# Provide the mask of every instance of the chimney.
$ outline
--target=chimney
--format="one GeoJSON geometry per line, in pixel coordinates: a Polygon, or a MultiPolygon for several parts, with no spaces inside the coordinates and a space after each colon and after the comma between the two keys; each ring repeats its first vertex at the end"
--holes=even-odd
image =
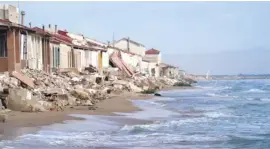
{"type": "Polygon", "coordinates": [[[50,25],[49,23],[48,28],[51,29],[51,24],[50,25]]]}
{"type": "Polygon", "coordinates": [[[31,22],[29,22],[29,26],[31,29],[31,22]]]}
{"type": "Polygon", "coordinates": [[[55,32],[56,34],[58,30],[57,29],[57,25],[55,25],[55,32]]]}
{"type": "Polygon", "coordinates": [[[42,30],[45,31],[45,27],[46,26],[42,25],[42,30]]]}
{"type": "Polygon", "coordinates": [[[130,47],[129,42],[130,44],[130,38],[128,36],[127,41],[127,49],[129,53],[130,51],[130,47]]]}
{"type": "Polygon", "coordinates": [[[21,25],[24,25],[24,21],[25,11],[21,11],[21,25]]]}

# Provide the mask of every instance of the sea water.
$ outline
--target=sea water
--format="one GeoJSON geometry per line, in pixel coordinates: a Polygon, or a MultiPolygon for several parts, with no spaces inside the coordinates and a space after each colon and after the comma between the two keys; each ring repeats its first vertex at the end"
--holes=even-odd
{"type": "Polygon", "coordinates": [[[0,142],[0,148],[11,149],[27,149],[31,148],[38,149],[138,149],[237,149],[265,149],[270,148],[270,80],[227,80],[225,81],[202,81],[196,84],[196,89],[175,90],[160,92],[164,96],[155,98],[151,100],[135,100],[132,102],[144,110],[138,112],[130,113],[117,113],[122,115],[115,117],[103,116],[73,115],[86,118],[84,121],[66,121],[65,124],[56,124],[44,127],[38,132],[31,134],[26,134],[13,140],[4,140],[0,142]],[[124,119],[130,118],[154,121],[150,123],[128,124],[118,119],[124,119]]]}

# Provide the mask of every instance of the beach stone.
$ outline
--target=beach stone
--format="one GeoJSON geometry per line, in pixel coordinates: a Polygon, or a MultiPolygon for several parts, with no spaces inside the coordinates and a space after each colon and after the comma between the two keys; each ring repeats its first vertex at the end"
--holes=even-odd
{"type": "Polygon", "coordinates": [[[96,82],[95,80],[96,84],[101,84],[102,82],[102,77],[96,77],[96,82]]]}
{"type": "Polygon", "coordinates": [[[85,100],[87,101],[82,101],[82,105],[85,106],[92,106],[93,104],[91,100],[85,100]]]}
{"type": "Polygon", "coordinates": [[[9,84],[15,87],[19,86],[19,80],[13,77],[10,77],[9,84]]]}
{"type": "Polygon", "coordinates": [[[45,95],[60,94],[65,94],[65,90],[61,88],[50,88],[45,91],[44,92],[45,95]]]}
{"type": "Polygon", "coordinates": [[[78,82],[80,81],[80,78],[77,77],[73,77],[71,80],[71,81],[78,82]]]}
{"type": "Polygon", "coordinates": [[[68,105],[72,106],[75,105],[76,105],[76,98],[72,97],[73,96],[68,96],[68,105]]]}
{"type": "Polygon", "coordinates": [[[112,83],[115,84],[119,84],[124,86],[128,86],[129,84],[129,82],[124,80],[116,80],[112,83]]]}
{"type": "Polygon", "coordinates": [[[47,110],[40,104],[36,98],[37,97],[32,96],[31,92],[26,89],[14,88],[16,89],[11,89],[9,90],[9,94],[7,98],[7,108],[15,111],[30,112],[42,112],[47,110]]]}
{"type": "Polygon", "coordinates": [[[89,96],[87,92],[86,92],[82,89],[76,89],[71,92],[71,93],[73,96],[82,100],[88,100],[89,98],[89,96]]]}
{"type": "Polygon", "coordinates": [[[36,86],[41,86],[43,84],[41,80],[35,80],[34,83],[36,86]]]}
{"type": "Polygon", "coordinates": [[[85,90],[90,96],[94,96],[97,92],[97,90],[93,89],[85,89],[85,90]]]}
{"type": "Polygon", "coordinates": [[[158,93],[154,93],[155,96],[160,96],[162,95],[158,93]]]}
{"type": "Polygon", "coordinates": [[[132,83],[129,84],[129,85],[131,89],[131,91],[135,92],[139,93],[137,92],[142,92],[143,91],[142,88],[140,88],[132,83]]]}
{"type": "Polygon", "coordinates": [[[8,117],[7,114],[0,114],[0,122],[5,123],[6,122],[8,117]]]}
{"type": "Polygon", "coordinates": [[[55,104],[57,107],[64,107],[68,105],[68,100],[57,100],[55,104]]]}
{"type": "Polygon", "coordinates": [[[43,110],[46,111],[48,110],[44,110],[46,109],[50,109],[52,106],[52,102],[44,101],[40,100],[38,101],[42,106],[42,107],[46,108],[43,110]]]}
{"type": "Polygon", "coordinates": [[[143,88],[141,89],[145,90],[149,90],[149,86],[143,86],[143,88]]]}
{"type": "Polygon", "coordinates": [[[4,108],[4,104],[2,103],[3,101],[3,99],[0,99],[0,110],[4,108]]]}

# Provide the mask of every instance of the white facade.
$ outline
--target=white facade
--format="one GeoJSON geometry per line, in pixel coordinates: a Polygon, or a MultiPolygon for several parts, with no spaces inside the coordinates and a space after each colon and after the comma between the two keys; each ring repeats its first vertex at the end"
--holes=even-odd
{"type": "Polygon", "coordinates": [[[72,68],[72,50],[70,46],[63,44],[62,43],[58,44],[51,43],[50,46],[50,54],[51,60],[50,58],[51,68],[61,68],[59,69],[68,68],[72,68]],[[59,49],[59,51],[55,51],[58,49],[59,49]]]}
{"type": "Polygon", "coordinates": [[[161,53],[157,54],[145,54],[144,58],[143,59],[147,61],[154,62],[158,64],[162,63],[161,62],[161,53]]]}
{"type": "Polygon", "coordinates": [[[91,65],[97,68],[98,68],[98,57],[99,51],[91,51],[91,65]]]}
{"type": "Polygon", "coordinates": [[[75,67],[80,71],[85,70],[83,69],[88,66],[84,65],[86,64],[85,59],[85,51],[80,49],[74,49],[75,67]]]}
{"type": "Polygon", "coordinates": [[[160,75],[160,70],[157,64],[158,63],[149,62],[149,63],[148,67],[149,65],[148,69],[149,75],[152,76],[159,77],[160,75]]]}
{"type": "Polygon", "coordinates": [[[108,51],[106,52],[102,52],[102,67],[104,68],[108,68],[109,66],[109,55],[108,51]]]}
{"type": "Polygon", "coordinates": [[[59,68],[60,66],[60,48],[59,44],[50,43],[50,63],[51,69],[54,68],[59,68]]]}
{"type": "Polygon", "coordinates": [[[135,43],[131,41],[130,40],[128,45],[128,40],[124,39],[122,39],[115,43],[114,44],[115,47],[122,49],[126,51],[128,51],[128,46],[129,48],[129,52],[130,52],[143,56],[145,55],[145,51],[146,49],[143,45],[139,44],[135,44],[135,43]]]}
{"type": "Polygon", "coordinates": [[[88,67],[89,67],[90,64],[91,66],[91,51],[89,50],[85,50],[85,66],[88,67]]]}
{"type": "Polygon", "coordinates": [[[71,68],[72,66],[72,51],[71,46],[70,46],[60,43],[60,68],[71,68]]]}
{"type": "Polygon", "coordinates": [[[145,76],[150,76],[159,77],[160,75],[160,69],[157,64],[157,63],[145,61],[142,61],[141,73],[147,75],[145,76]]]}
{"type": "Polygon", "coordinates": [[[42,53],[42,40],[41,36],[34,34],[28,34],[27,37],[27,56],[26,58],[28,62],[28,67],[31,69],[43,70],[43,66],[42,53]]]}
{"type": "Polygon", "coordinates": [[[141,66],[141,70],[140,70],[142,74],[149,75],[150,75],[149,70],[149,62],[143,61],[142,60],[141,66]]]}
{"type": "Polygon", "coordinates": [[[114,49],[109,47],[108,49],[107,47],[107,52],[109,56],[115,51],[117,50],[114,49]]]}
{"type": "MultiPolygon", "coordinates": [[[[89,53],[87,52],[85,52],[85,50],[74,48],[74,56],[75,68],[76,68],[80,71],[84,70],[84,68],[90,66],[88,65],[86,64],[90,62],[87,60],[86,59],[88,55],[89,57],[89,53]]],[[[83,35],[74,34],[70,33],[67,33],[68,36],[72,38],[72,43],[75,45],[80,46],[78,47],[83,46],[87,47],[88,45],[86,40],[85,40],[83,35]]]]}

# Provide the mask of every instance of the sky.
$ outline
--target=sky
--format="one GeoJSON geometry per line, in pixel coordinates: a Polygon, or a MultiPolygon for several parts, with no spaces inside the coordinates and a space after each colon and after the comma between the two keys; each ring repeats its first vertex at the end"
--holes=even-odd
{"type": "Polygon", "coordinates": [[[65,29],[74,33],[81,33],[88,37],[105,42],[112,41],[113,35],[116,40],[123,37],[127,37],[145,45],[147,49],[154,48],[160,50],[162,54],[162,60],[167,63],[177,66],[185,70],[189,73],[200,74],[206,74],[208,70],[212,74],[228,74],[251,73],[255,74],[270,73],[270,67],[266,66],[270,63],[270,2],[18,2],[0,2],[17,6],[26,12],[25,21],[27,25],[30,21],[33,26],[39,26],[51,24],[57,24],[59,29],[65,29]]]}

